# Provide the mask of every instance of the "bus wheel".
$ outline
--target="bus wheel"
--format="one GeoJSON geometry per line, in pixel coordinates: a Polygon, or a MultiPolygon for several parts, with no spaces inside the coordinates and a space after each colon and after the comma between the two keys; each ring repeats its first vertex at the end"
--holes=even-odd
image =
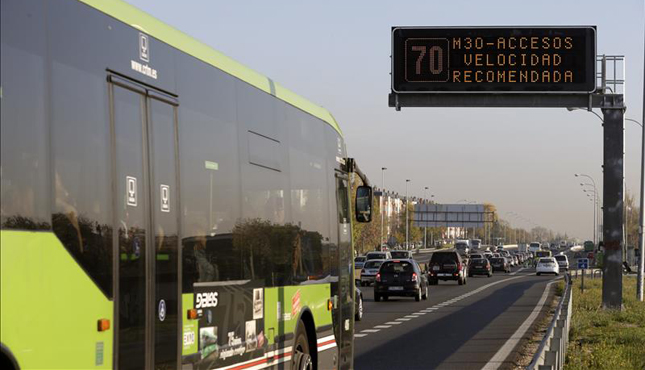
{"type": "Polygon", "coordinates": [[[298,326],[298,330],[296,336],[293,349],[292,364],[291,369],[298,370],[313,370],[313,365],[312,358],[310,354],[309,344],[307,334],[305,329],[305,325],[301,320],[298,326]]]}

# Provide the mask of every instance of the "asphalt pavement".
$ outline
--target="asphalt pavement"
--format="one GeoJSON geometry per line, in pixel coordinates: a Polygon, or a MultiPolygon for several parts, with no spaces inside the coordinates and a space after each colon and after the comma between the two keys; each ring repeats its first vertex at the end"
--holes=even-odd
{"type": "MultiPolygon", "coordinates": [[[[536,276],[533,268],[516,268],[510,273],[495,273],[493,277],[478,276],[469,278],[466,285],[460,286],[455,281],[441,282],[436,286],[429,286],[429,298],[418,303],[412,298],[402,298],[394,297],[385,302],[374,302],[372,287],[361,287],[364,298],[364,319],[355,325],[355,369],[388,369],[500,369],[512,368],[522,341],[530,336],[535,319],[545,314],[547,305],[537,304],[551,301],[553,288],[547,289],[547,284],[554,280],[554,276],[536,276]]],[[[429,254],[414,255],[421,262],[427,261],[429,254]]]]}

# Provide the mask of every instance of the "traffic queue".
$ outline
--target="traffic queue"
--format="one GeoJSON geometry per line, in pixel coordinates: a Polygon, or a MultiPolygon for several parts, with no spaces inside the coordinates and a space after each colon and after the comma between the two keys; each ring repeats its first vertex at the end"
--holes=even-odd
{"type": "Polygon", "coordinates": [[[469,278],[479,277],[490,278],[499,273],[510,274],[514,268],[535,269],[535,275],[551,274],[556,276],[569,269],[568,257],[563,253],[552,254],[552,250],[531,251],[523,246],[488,246],[466,240],[454,242],[453,247],[412,252],[411,250],[399,249],[391,250],[385,245],[377,250],[355,257],[355,281],[360,302],[360,318],[363,314],[362,295],[360,288],[373,287],[373,297],[375,302],[386,301],[391,297],[409,297],[419,301],[427,299],[430,294],[428,286],[454,282],[453,285],[466,285],[469,278]]]}

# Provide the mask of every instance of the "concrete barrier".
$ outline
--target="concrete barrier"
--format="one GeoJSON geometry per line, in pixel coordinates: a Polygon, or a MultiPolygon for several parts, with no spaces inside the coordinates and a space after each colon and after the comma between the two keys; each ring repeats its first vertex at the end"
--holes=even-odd
{"type": "Polygon", "coordinates": [[[565,273],[565,290],[556,309],[555,313],[547,332],[533,358],[531,364],[525,369],[530,370],[556,370],[563,369],[566,357],[566,350],[568,344],[573,302],[572,301],[572,281],[570,275],[565,273]]]}

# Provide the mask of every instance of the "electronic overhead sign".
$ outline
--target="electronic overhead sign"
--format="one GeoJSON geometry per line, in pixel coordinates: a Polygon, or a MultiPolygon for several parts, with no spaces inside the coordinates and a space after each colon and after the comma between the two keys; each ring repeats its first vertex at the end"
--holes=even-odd
{"type": "Polygon", "coordinates": [[[596,26],[572,27],[554,27],[480,27],[458,28],[392,27],[392,90],[396,93],[588,93],[595,91],[596,63],[596,26]]]}

